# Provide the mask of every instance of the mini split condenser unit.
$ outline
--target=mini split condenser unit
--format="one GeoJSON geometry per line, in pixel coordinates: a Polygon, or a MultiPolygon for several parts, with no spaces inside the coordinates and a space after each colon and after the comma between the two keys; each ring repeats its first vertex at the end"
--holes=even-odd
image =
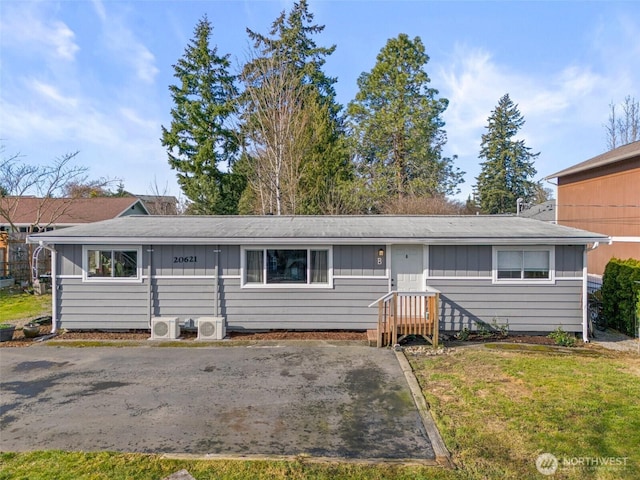
{"type": "Polygon", "coordinates": [[[197,339],[200,340],[222,340],[226,335],[225,322],[223,317],[199,317],[197,321],[198,332],[197,339]]]}
{"type": "Polygon", "coordinates": [[[180,326],[178,317],[153,317],[151,321],[151,340],[170,339],[176,339],[180,337],[180,326]]]}

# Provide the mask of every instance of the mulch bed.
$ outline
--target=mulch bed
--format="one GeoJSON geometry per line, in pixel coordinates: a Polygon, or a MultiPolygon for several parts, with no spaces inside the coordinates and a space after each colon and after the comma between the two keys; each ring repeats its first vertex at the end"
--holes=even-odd
{"type": "MultiPolygon", "coordinates": [[[[251,341],[270,340],[302,340],[359,341],[366,342],[367,338],[366,332],[354,331],[270,331],[268,332],[228,332],[228,338],[232,341],[247,340],[251,341]]],[[[55,336],[56,340],[114,341],[141,341],[150,339],[149,330],[135,330],[119,332],[96,331],[67,331],[55,336]]],[[[26,347],[38,343],[37,339],[50,333],[51,326],[42,326],[38,337],[32,338],[25,338],[21,330],[16,330],[12,340],[0,343],[0,348],[15,347],[26,347]]],[[[180,339],[184,341],[194,341],[197,336],[197,332],[182,332],[180,339]]]]}
{"type": "MultiPolygon", "coordinates": [[[[367,342],[367,332],[355,331],[290,331],[276,330],[265,332],[228,332],[228,338],[232,341],[292,340],[362,341],[367,342]]],[[[150,338],[149,330],[135,330],[118,332],[93,330],[91,331],[67,331],[53,337],[58,340],[113,341],[144,341],[150,338]]],[[[451,336],[443,335],[440,339],[447,345],[461,345],[482,342],[500,342],[548,345],[555,345],[555,340],[543,335],[521,335],[513,334],[505,337],[497,335],[484,336],[476,335],[471,335],[464,341],[458,340],[451,336]]],[[[49,334],[51,329],[51,325],[42,325],[38,336],[34,338],[25,338],[21,330],[16,330],[12,340],[5,342],[0,342],[0,348],[25,347],[40,343],[37,339],[49,334]]],[[[428,343],[421,337],[409,336],[400,343],[404,346],[422,345],[428,343]]],[[[194,341],[197,336],[197,332],[186,332],[182,331],[181,341],[194,341]]],[[[585,346],[581,340],[576,339],[576,346],[585,346]]]]}

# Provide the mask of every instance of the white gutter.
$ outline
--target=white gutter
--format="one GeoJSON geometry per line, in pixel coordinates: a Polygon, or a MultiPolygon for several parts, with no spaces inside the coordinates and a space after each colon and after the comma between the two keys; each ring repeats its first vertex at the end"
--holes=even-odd
{"type": "Polygon", "coordinates": [[[51,333],[53,334],[57,332],[58,321],[57,314],[58,303],[57,288],[57,251],[52,247],[46,244],[40,240],[39,245],[46,249],[50,251],[52,255],[51,260],[51,278],[52,300],[52,324],[51,333]]]}

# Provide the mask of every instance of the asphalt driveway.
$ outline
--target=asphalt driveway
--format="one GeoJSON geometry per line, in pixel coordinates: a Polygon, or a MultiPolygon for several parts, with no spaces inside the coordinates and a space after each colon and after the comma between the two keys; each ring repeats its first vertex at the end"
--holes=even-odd
{"type": "Polygon", "coordinates": [[[157,347],[106,348],[76,348],[37,346],[26,348],[3,349],[0,353],[0,451],[50,449],[102,451],[244,455],[288,455],[309,454],[313,456],[370,459],[435,459],[434,452],[414,403],[403,373],[393,352],[359,345],[339,346],[316,343],[239,347],[162,348],[157,347]]]}

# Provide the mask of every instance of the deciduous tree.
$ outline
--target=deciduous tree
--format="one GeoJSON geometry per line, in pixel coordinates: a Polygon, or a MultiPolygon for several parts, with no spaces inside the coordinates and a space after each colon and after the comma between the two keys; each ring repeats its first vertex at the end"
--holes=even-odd
{"type": "MultiPolygon", "coordinates": [[[[324,30],[324,26],[313,23],[313,14],[309,12],[307,0],[295,3],[288,15],[284,10],[273,23],[268,36],[246,29],[254,45],[253,55],[243,68],[241,76],[245,85],[243,108],[243,131],[251,149],[242,170],[253,179],[244,195],[243,205],[260,212],[264,211],[268,203],[264,187],[258,188],[255,179],[264,178],[264,172],[250,171],[257,165],[256,160],[266,158],[267,150],[261,151],[259,125],[280,123],[287,117],[298,120],[298,125],[283,126],[279,131],[297,135],[288,141],[289,151],[296,150],[298,157],[288,165],[295,168],[287,180],[288,201],[286,206],[273,200],[274,212],[321,214],[333,211],[340,202],[335,198],[343,182],[350,178],[351,167],[345,145],[342,124],[339,114],[341,107],[335,100],[335,78],[327,76],[323,70],[326,58],[334,52],[336,46],[318,47],[313,37],[324,30]],[[288,105],[286,110],[264,108],[264,102],[256,99],[273,96],[274,82],[287,86],[279,95],[277,104],[282,105],[285,96],[295,100],[298,105],[288,105]]],[[[273,163],[271,170],[277,169],[273,163]]]]}
{"type": "Polygon", "coordinates": [[[616,110],[616,105],[612,102],[610,105],[610,113],[608,122],[605,126],[606,130],[607,144],[608,149],[612,150],[621,146],[640,140],[640,104],[634,97],[626,96],[621,106],[622,113],[619,115],[616,110]]]}

